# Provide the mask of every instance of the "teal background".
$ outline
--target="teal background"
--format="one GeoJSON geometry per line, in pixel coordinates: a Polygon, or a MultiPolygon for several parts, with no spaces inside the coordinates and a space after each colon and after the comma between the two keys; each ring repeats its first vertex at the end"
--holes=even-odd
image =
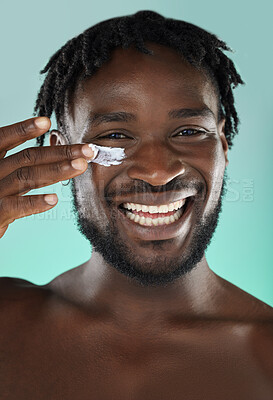
{"type": "MultiPolygon", "coordinates": [[[[273,4],[270,0],[255,2],[233,0],[189,1],[178,0],[158,1],[104,1],[52,1],[15,1],[2,0],[0,8],[1,19],[0,30],[1,56],[0,93],[0,125],[4,126],[31,117],[37,93],[42,82],[39,72],[52,54],[68,40],[97,22],[116,16],[130,14],[142,9],[149,9],[157,11],[168,17],[172,17],[194,23],[216,34],[236,51],[231,56],[247,84],[235,91],[236,103],[241,119],[240,133],[229,155],[230,164],[227,171],[230,179],[219,226],[207,253],[208,264],[215,272],[252,295],[273,306],[272,229],[272,144],[273,117],[272,108],[273,98],[272,77],[273,65],[272,44],[273,30],[272,26],[273,4]]],[[[45,284],[59,274],[86,261],[91,255],[90,243],[77,231],[71,209],[69,187],[63,187],[60,183],[33,191],[29,193],[58,193],[59,204],[50,211],[17,220],[11,224],[0,242],[0,275],[23,278],[38,284],[45,284]]],[[[33,140],[10,151],[8,155],[36,144],[33,140]]],[[[56,128],[56,121],[52,118],[52,127],[56,128]]],[[[49,145],[48,137],[45,144],[49,145]]]]}

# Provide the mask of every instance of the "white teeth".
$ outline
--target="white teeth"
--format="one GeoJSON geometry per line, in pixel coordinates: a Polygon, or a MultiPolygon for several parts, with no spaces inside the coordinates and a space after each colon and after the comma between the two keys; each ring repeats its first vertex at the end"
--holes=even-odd
{"type": "Polygon", "coordinates": [[[177,210],[183,206],[185,202],[185,199],[183,199],[178,201],[171,203],[167,205],[154,206],[150,206],[141,204],[133,203],[125,203],[124,202],[123,207],[129,210],[136,210],[137,212],[141,211],[146,212],[148,212],[152,214],[157,213],[164,213],[171,212],[175,210],[177,210]]]}
{"type": "Polygon", "coordinates": [[[159,225],[158,224],[158,219],[160,218],[154,218],[156,219],[152,219],[152,224],[155,226],[159,225]]]}
{"type": "Polygon", "coordinates": [[[158,220],[159,225],[163,225],[164,221],[164,217],[159,217],[158,220]]]}
{"type": "Polygon", "coordinates": [[[168,211],[168,206],[166,205],[163,205],[159,206],[159,212],[163,213],[167,213],[168,211]]]}
{"type": "Polygon", "coordinates": [[[134,221],[134,222],[144,226],[150,226],[167,225],[172,223],[179,219],[183,213],[182,209],[178,209],[173,215],[167,217],[149,218],[150,217],[145,218],[144,216],[140,216],[129,211],[126,211],[126,215],[130,220],[134,221]]]}
{"type": "MultiPolygon", "coordinates": [[[[178,220],[180,218],[183,212],[181,209],[179,209],[176,214],[178,216],[178,220]]],[[[175,217],[175,214],[174,215],[175,217]]]]}
{"type": "Polygon", "coordinates": [[[152,218],[145,218],[145,225],[152,226],[152,218]]]}
{"type": "Polygon", "coordinates": [[[174,203],[174,208],[176,211],[179,207],[179,201],[178,201],[174,203]]]}
{"type": "Polygon", "coordinates": [[[127,213],[129,214],[129,218],[132,220],[136,219],[135,218],[135,215],[132,213],[127,213]]]}
{"type": "Polygon", "coordinates": [[[138,223],[141,225],[144,225],[145,223],[146,218],[142,216],[141,218],[140,216],[140,219],[138,223]]]}

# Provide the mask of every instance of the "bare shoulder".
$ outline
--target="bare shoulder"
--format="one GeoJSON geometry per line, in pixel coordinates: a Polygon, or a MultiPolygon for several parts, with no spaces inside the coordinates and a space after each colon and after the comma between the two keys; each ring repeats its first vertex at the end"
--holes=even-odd
{"type": "Polygon", "coordinates": [[[22,279],[11,277],[0,277],[0,291],[1,289],[0,295],[2,291],[2,290],[6,290],[6,289],[18,286],[29,285],[35,285],[29,281],[22,279]]]}
{"type": "Polygon", "coordinates": [[[268,320],[262,323],[260,322],[254,323],[254,325],[249,338],[249,348],[253,358],[259,366],[263,372],[264,376],[268,378],[271,383],[273,382],[273,323],[272,319],[268,319],[268,320]]]}
{"type": "Polygon", "coordinates": [[[259,299],[242,289],[228,281],[216,275],[217,279],[221,286],[221,296],[222,308],[224,313],[224,317],[230,318],[235,320],[261,324],[265,324],[270,327],[273,323],[273,307],[259,299]]]}
{"type": "Polygon", "coordinates": [[[8,277],[0,277],[0,302],[14,301],[19,300],[23,300],[23,298],[29,298],[36,295],[43,293],[43,286],[39,286],[29,281],[23,279],[8,277]]]}
{"type": "Polygon", "coordinates": [[[49,297],[49,291],[44,289],[43,286],[36,285],[26,280],[8,277],[0,277],[0,323],[2,327],[13,323],[11,322],[17,323],[27,321],[29,316],[32,315],[48,301],[49,297]]]}
{"type": "Polygon", "coordinates": [[[273,308],[269,305],[243,290],[225,279],[218,277],[223,290],[223,299],[225,303],[224,310],[224,320],[228,321],[232,321],[232,325],[235,329],[235,332],[245,332],[245,343],[250,353],[260,367],[268,378],[273,382],[273,308]],[[241,330],[241,327],[246,328],[241,330]]]}

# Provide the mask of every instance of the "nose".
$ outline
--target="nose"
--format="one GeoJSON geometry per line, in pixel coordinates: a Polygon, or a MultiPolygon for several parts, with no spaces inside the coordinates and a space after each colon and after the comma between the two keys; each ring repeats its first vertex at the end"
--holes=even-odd
{"type": "Polygon", "coordinates": [[[185,170],[185,165],[181,160],[178,152],[170,149],[166,145],[159,143],[142,146],[137,150],[131,158],[132,163],[126,172],[131,179],[136,179],[145,181],[153,186],[158,186],[165,185],[179,175],[184,174],[185,170]]]}

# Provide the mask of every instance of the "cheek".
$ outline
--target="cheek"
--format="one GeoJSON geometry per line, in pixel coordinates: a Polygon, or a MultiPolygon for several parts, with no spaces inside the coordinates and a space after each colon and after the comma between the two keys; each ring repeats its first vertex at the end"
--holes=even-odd
{"type": "Polygon", "coordinates": [[[93,177],[93,169],[94,165],[89,165],[86,171],[82,174],[73,179],[74,180],[79,211],[83,216],[88,218],[91,214],[94,215],[94,210],[98,208],[101,202],[99,199],[99,190],[93,177]]]}
{"type": "Polygon", "coordinates": [[[107,190],[111,189],[111,191],[116,189],[117,174],[119,173],[119,166],[111,166],[107,167],[92,163],[88,167],[87,171],[82,175],[82,180],[80,184],[82,187],[81,191],[85,193],[84,197],[88,199],[89,205],[89,213],[95,218],[105,218],[111,210],[109,208],[108,199],[106,198],[107,190]]]}
{"type": "Polygon", "coordinates": [[[220,139],[216,138],[206,142],[204,141],[201,145],[186,152],[183,157],[184,159],[198,176],[201,181],[205,184],[206,191],[203,205],[204,209],[204,214],[208,213],[212,210],[219,200],[225,168],[225,157],[220,139]]]}
{"type": "Polygon", "coordinates": [[[207,160],[207,165],[205,174],[205,178],[207,187],[206,203],[205,208],[205,213],[208,212],[216,206],[218,202],[221,191],[226,164],[225,163],[225,157],[220,140],[215,147],[211,151],[207,160]]]}
{"type": "Polygon", "coordinates": [[[90,174],[90,178],[92,181],[94,190],[96,191],[96,195],[98,198],[100,202],[104,202],[108,199],[105,198],[105,194],[109,185],[111,185],[116,175],[113,173],[113,169],[117,168],[112,166],[107,167],[96,164],[92,164],[92,170],[90,174]]]}

